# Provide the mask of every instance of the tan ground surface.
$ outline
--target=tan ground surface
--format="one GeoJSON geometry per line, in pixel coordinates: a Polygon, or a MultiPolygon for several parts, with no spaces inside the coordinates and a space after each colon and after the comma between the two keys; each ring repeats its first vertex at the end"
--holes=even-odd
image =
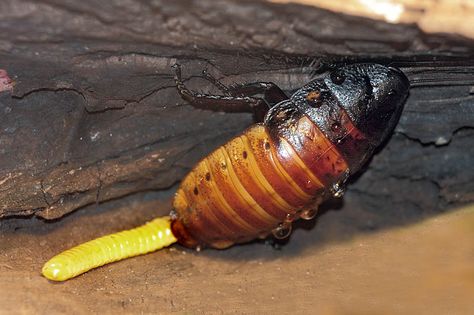
{"type": "Polygon", "coordinates": [[[176,246],[170,249],[117,263],[92,271],[73,280],[59,284],[49,282],[38,274],[43,262],[62,249],[100,235],[137,225],[159,213],[166,213],[170,201],[164,195],[166,202],[156,203],[143,196],[118,209],[118,202],[99,207],[93,206],[75,213],[61,221],[49,224],[33,219],[0,221],[0,314],[116,313],[241,314],[389,314],[474,314],[474,206],[456,210],[415,223],[387,228],[365,229],[355,228],[363,215],[358,210],[329,211],[320,217],[312,229],[296,229],[289,243],[279,251],[262,243],[244,245],[222,251],[208,250],[198,253],[176,246]]]}
{"type": "Polygon", "coordinates": [[[474,38],[474,0],[269,0],[274,2],[293,3],[298,3],[317,6],[326,9],[347,14],[356,15],[383,20],[393,23],[416,23],[424,32],[431,33],[456,33],[469,38],[474,38]]]}

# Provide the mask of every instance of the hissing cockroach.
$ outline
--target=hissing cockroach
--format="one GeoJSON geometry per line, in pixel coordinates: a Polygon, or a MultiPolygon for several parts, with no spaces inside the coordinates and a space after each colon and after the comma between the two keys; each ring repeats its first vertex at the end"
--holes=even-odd
{"type": "Polygon", "coordinates": [[[199,162],[183,181],[176,194],[170,216],[156,219],[139,228],[103,237],[75,247],[53,258],[44,265],[43,275],[49,279],[59,281],[74,277],[86,271],[110,262],[156,250],[176,242],[199,250],[203,247],[225,248],[235,244],[266,237],[271,233],[277,238],[287,237],[291,231],[291,222],[299,218],[312,219],[320,202],[332,196],[341,196],[348,176],[359,170],[394,127],[397,122],[409,89],[409,81],[400,70],[376,64],[356,64],[339,67],[322,74],[302,87],[289,97],[273,83],[260,82],[227,87],[207,73],[203,75],[221,90],[224,95],[209,95],[192,92],[182,83],[180,67],[175,65],[175,78],[179,95],[197,108],[230,111],[252,111],[262,122],[255,124],[199,162]]]}

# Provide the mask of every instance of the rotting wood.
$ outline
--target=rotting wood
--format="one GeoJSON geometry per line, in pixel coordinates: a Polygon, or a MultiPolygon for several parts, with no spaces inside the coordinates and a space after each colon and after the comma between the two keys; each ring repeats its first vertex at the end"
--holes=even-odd
{"type": "Polygon", "coordinates": [[[156,1],[152,3],[111,1],[99,5],[94,1],[6,1],[0,3],[0,69],[5,70],[14,83],[13,91],[0,92],[0,217],[34,214],[51,220],[89,204],[117,198],[142,191],[167,189],[180,180],[196,161],[250,124],[251,116],[247,114],[225,114],[193,109],[176,96],[170,65],[180,62],[190,85],[196,89],[208,90],[212,87],[198,76],[205,68],[225,82],[273,81],[289,92],[307,80],[310,73],[341,62],[374,61],[401,67],[413,82],[413,88],[395,134],[362,174],[352,183],[344,207],[359,200],[375,211],[390,211],[390,204],[401,204],[406,211],[405,216],[444,209],[449,206],[474,200],[474,145],[474,42],[457,36],[424,34],[413,25],[396,25],[333,13],[300,5],[284,5],[253,1],[156,1]]]}

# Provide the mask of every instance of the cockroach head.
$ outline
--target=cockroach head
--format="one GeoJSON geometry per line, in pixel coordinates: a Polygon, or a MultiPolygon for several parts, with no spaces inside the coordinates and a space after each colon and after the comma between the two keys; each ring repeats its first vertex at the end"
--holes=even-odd
{"type": "Polygon", "coordinates": [[[406,76],[398,69],[384,66],[377,64],[355,64],[337,68],[327,73],[324,78],[325,84],[338,101],[340,105],[347,113],[358,129],[365,133],[372,143],[376,146],[380,144],[394,128],[398,120],[409,90],[409,82],[406,76]]]}

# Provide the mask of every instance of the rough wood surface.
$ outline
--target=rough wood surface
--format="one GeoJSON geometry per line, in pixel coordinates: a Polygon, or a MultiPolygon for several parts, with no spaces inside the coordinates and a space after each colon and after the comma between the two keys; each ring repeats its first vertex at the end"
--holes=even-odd
{"type": "Polygon", "coordinates": [[[13,88],[0,93],[0,217],[34,214],[47,219],[53,219],[89,204],[117,198],[142,191],[167,189],[181,179],[197,160],[250,124],[252,118],[247,114],[225,114],[193,109],[178,97],[174,87],[170,65],[176,62],[183,64],[184,74],[195,89],[210,90],[209,84],[198,77],[205,68],[226,82],[271,80],[290,92],[307,80],[312,71],[321,71],[334,64],[357,61],[374,61],[401,67],[413,81],[413,88],[394,136],[350,187],[353,202],[364,202],[372,211],[390,210],[392,204],[401,204],[405,210],[403,217],[439,211],[449,206],[474,200],[474,145],[474,42],[457,36],[426,35],[413,25],[393,25],[297,5],[283,5],[254,1],[108,1],[21,1],[5,0],[0,5],[0,66],[13,81],[13,88]]]}

